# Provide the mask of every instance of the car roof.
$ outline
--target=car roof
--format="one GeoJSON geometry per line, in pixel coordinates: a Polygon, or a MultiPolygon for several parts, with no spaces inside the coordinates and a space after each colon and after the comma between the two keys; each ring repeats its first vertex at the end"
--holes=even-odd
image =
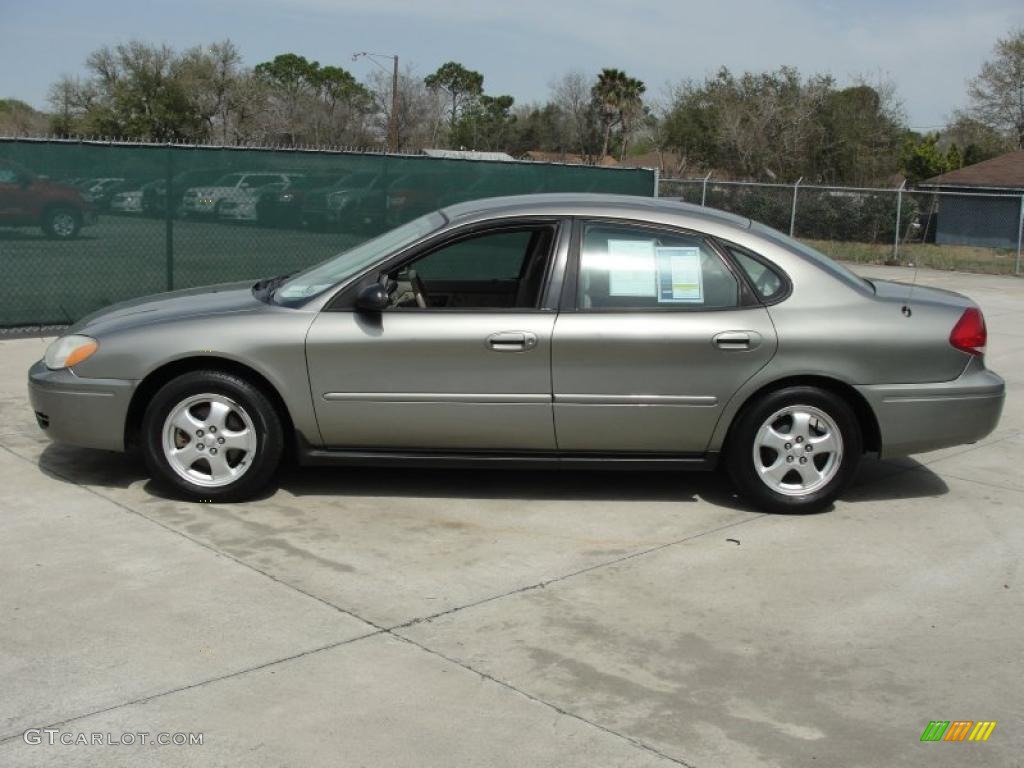
{"type": "Polygon", "coordinates": [[[703,222],[743,229],[750,229],[750,219],[741,216],[672,199],[627,195],[587,193],[542,193],[490,198],[454,204],[443,209],[443,213],[453,222],[497,216],[538,215],[568,215],[624,217],[668,223],[694,223],[703,222]]]}

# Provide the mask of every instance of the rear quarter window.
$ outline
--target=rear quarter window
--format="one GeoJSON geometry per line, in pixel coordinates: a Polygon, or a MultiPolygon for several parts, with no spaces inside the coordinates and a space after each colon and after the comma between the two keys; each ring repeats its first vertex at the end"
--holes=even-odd
{"type": "Polygon", "coordinates": [[[727,249],[735,262],[749,278],[757,296],[762,302],[772,302],[780,299],[788,292],[788,282],[777,267],[745,250],[730,244],[726,244],[727,249]]]}

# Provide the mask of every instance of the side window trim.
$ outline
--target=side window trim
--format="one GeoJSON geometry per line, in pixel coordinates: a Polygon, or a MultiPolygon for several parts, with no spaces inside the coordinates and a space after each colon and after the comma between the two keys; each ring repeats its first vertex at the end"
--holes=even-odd
{"type": "Polygon", "coordinates": [[[648,313],[676,312],[680,313],[734,311],[762,306],[749,284],[743,270],[736,264],[719,241],[709,234],[681,227],[626,218],[596,216],[592,217],[573,217],[572,237],[558,312],[575,312],[587,314],[648,313]],[[627,227],[675,236],[694,237],[702,238],[712,252],[720,258],[726,269],[736,279],[739,292],[738,303],[733,307],[715,307],[676,305],[640,309],[632,308],[615,308],[587,309],[578,307],[578,286],[584,228],[590,224],[627,227]]]}

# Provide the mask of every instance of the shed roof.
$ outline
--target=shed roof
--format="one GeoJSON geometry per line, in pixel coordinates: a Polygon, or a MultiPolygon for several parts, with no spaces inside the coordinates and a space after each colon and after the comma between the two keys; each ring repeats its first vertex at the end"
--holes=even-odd
{"type": "Polygon", "coordinates": [[[968,166],[933,177],[922,182],[921,186],[964,187],[1008,189],[1024,189],[1024,150],[1017,150],[968,166]]]}

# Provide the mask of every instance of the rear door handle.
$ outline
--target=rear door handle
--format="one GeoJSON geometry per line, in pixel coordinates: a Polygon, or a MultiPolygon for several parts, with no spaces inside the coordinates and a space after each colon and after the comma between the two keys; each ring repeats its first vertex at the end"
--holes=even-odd
{"type": "Polygon", "coordinates": [[[493,351],[506,352],[519,352],[533,349],[537,344],[537,335],[531,332],[519,331],[508,331],[495,333],[488,337],[486,341],[488,347],[493,351]]]}
{"type": "Polygon", "coordinates": [[[752,349],[759,345],[761,336],[757,333],[746,331],[729,331],[717,334],[713,338],[713,342],[719,349],[726,350],[747,350],[752,349]]]}

